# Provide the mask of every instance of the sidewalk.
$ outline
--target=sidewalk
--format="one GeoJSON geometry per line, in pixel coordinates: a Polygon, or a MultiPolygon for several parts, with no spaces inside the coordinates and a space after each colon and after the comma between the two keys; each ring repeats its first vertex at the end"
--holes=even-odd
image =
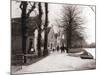
{"type": "Polygon", "coordinates": [[[79,57],[75,57],[67,55],[69,54],[63,53],[61,53],[55,52],[51,54],[45,58],[31,65],[27,66],[23,66],[21,70],[16,72],[15,74],[24,73],[30,73],[43,72],[58,71],[62,71],[67,70],[65,71],[70,70],[80,70],[91,69],[95,69],[95,60],[93,59],[82,59],[79,57]]]}

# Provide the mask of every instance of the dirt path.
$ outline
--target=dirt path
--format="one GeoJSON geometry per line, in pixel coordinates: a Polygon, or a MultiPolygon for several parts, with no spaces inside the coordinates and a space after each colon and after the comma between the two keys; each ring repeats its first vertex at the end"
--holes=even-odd
{"type": "Polygon", "coordinates": [[[19,71],[14,74],[24,73],[28,73],[43,72],[57,71],[70,70],[75,70],[90,69],[94,69],[95,67],[95,60],[93,59],[82,59],[79,57],[74,57],[67,55],[69,54],[64,53],[61,53],[55,52],[51,54],[45,58],[31,65],[27,66],[23,66],[22,68],[23,69],[19,71]]]}

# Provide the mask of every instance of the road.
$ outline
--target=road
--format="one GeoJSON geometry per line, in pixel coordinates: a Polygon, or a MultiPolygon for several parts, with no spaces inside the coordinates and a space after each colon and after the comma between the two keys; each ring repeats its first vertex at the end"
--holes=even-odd
{"type": "Polygon", "coordinates": [[[59,71],[64,71],[67,70],[65,71],[72,70],[80,70],[91,69],[95,69],[95,59],[81,59],[80,57],[76,57],[70,56],[67,54],[65,53],[55,52],[53,53],[41,60],[31,65],[27,66],[23,66],[21,70],[18,71],[14,74],[25,73],[29,73],[44,72],[59,71]]]}

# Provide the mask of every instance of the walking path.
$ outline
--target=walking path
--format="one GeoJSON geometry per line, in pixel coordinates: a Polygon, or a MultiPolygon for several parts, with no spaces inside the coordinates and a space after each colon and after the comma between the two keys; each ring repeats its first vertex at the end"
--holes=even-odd
{"type": "Polygon", "coordinates": [[[23,66],[21,70],[16,72],[15,74],[24,73],[30,73],[43,72],[58,71],[64,71],[67,70],[65,71],[70,70],[79,70],[90,69],[94,69],[95,67],[95,60],[93,59],[81,59],[80,57],[76,57],[70,56],[67,54],[65,53],[55,52],[51,54],[45,58],[31,65],[27,66],[23,66]]]}

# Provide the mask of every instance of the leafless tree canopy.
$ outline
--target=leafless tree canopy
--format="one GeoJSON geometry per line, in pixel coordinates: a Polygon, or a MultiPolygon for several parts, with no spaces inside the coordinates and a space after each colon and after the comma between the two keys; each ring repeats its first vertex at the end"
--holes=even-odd
{"type": "Polygon", "coordinates": [[[67,43],[67,48],[70,48],[72,44],[73,43],[71,43],[73,39],[74,41],[74,43],[77,38],[80,39],[77,37],[82,37],[83,39],[83,34],[82,34],[84,27],[82,25],[84,22],[82,17],[81,16],[81,12],[79,8],[77,7],[79,6],[71,5],[66,5],[68,6],[64,6],[63,13],[64,11],[63,17],[63,21],[62,19],[64,29],[66,33],[67,43]]]}

